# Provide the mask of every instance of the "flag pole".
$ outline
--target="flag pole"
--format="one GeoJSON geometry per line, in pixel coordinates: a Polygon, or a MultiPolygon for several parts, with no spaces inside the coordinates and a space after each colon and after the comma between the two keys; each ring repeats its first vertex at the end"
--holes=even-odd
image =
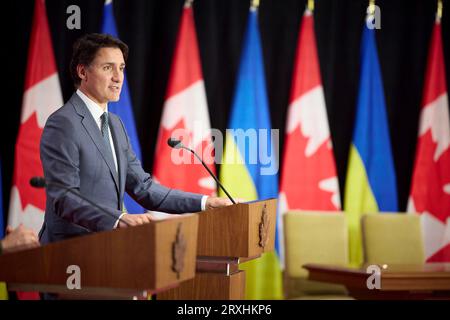
{"type": "Polygon", "coordinates": [[[307,9],[311,12],[315,11],[314,10],[314,0],[308,0],[307,5],[307,9]]]}
{"type": "Polygon", "coordinates": [[[437,6],[436,19],[437,22],[440,23],[442,16],[443,6],[443,2],[442,0],[438,0],[437,6]]]}
{"type": "Polygon", "coordinates": [[[369,13],[370,15],[374,15],[375,11],[375,0],[369,0],[369,13]]]}
{"type": "Polygon", "coordinates": [[[260,0],[252,0],[251,3],[251,10],[257,10],[259,7],[260,0]]]}

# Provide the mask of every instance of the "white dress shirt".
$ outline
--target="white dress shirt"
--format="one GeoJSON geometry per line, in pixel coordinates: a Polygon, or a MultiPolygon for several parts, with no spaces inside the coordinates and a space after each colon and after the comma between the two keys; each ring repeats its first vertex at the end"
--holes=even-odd
{"type": "MultiPolygon", "coordinates": [[[[88,97],[80,90],[78,89],[76,92],[86,105],[88,109],[93,117],[101,133],[101,116],[102,116],[104,112],[108,112],[108,107],[107,105],[104,111],[103,108],[102,108],[96,103],[88,97]]],[[[117,156],[115,150],[110,129],[108,124],[108,134],[111,148],[113,155],[114,163],[116,171],[117,173],[118,171],[117,156]]]]}

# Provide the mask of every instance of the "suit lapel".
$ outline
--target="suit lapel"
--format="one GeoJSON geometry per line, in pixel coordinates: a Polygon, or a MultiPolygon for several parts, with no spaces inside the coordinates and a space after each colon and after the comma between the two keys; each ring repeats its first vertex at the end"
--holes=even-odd
{"type": "Polygon", "coordinates": [[[82,116],[83,118],[81,122],[84,127],[93,141],[103,158],[107,165],[113,178],[117,191],[119,193],[119,182],[111,152],[106,147],[102,136],[100,131],[94,119],[82,100],[75,92],[70,100],[74,106],[78,114],[82,116]]]}

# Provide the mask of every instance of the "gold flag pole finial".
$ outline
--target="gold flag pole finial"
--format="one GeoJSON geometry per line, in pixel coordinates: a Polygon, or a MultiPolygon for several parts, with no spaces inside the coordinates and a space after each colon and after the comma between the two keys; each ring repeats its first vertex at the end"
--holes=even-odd
{"type": "Polygon", "coordinates": [[[443,0],[438,0],[437,7],[436,19],[440,22],[442,17],[443,5],[443,0]]]}
{"type": "Polygon", "coordinates": [[[258,9],[260,1],[261,0],[251,0],[251,9],[255,10],[258,9]]]}
{"type": "Polygon", "coordinates": [[[375,11],[375,0],[369,0],[369,13],[370,15],[374,15],[375,11]]]}
{"type": "Polygon", "coordinates": [[[308,0],[307,5],[307,9],[311,12],[315,11],[314,10],[314,0],[308,0]]]}

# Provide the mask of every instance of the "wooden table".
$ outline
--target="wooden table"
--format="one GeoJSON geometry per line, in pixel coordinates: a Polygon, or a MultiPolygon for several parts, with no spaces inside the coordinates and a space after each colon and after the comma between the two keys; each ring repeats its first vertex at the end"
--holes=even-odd
{"type": "Polygon", "coordinates": [[[450,263],[430,263],[432,264],[414,265],[378,265],[380,272],[380,284],[379,288],[368,289],[367,279],[372,276],[369,282],[373,284],[375,271],[368,271],[367,266],[359,268],[314,264],[307,264],[303,267],[309,271],[309,279],[312,280],[340,284],[345,286],[353,298],[366,300],[379,299],[443,299],[450,300],[450,263]]]}

